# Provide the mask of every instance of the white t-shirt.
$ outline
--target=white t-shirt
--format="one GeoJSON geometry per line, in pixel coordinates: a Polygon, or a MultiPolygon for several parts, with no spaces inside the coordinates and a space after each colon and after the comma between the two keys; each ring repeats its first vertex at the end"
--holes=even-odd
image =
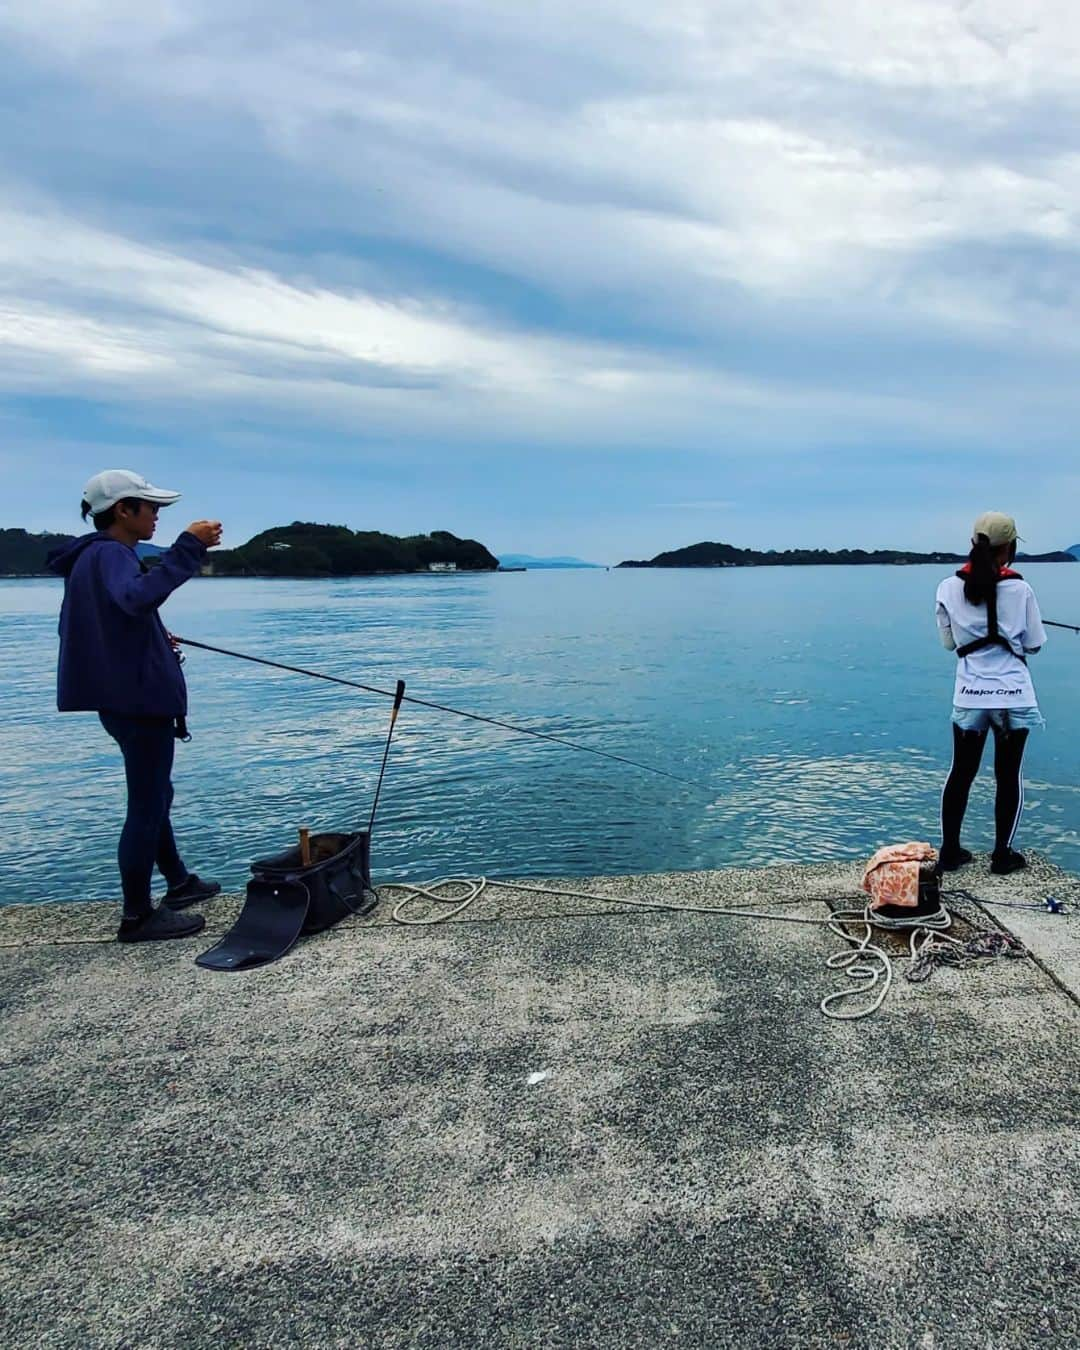
{"type": "MultiPolygon", "coordinates": [[[[954,705],[963,708],[1015,708],[1036,706],[1036,698],[1030,672],[1017,653],[1033,651],[1045,644],[1046,636],[1035,595],[1026,581],[1016,578],[999,580],[996,595],[998,631],[1013,647],[1012,653],[999,645],[983,648],[957,660],[954,705]]],[[[987,605],[973,606],[965,599],[963,579],[952,575],[939,585],[936,598],[937,623],[941,630],[951,630],[957,648],[988,634],[987,605]]]]}

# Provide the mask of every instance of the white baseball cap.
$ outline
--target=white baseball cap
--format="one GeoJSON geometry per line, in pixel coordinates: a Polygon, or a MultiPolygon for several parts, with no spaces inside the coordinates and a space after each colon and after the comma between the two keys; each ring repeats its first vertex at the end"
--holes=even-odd
{"type": "Polygon", "coordinates": [[[91,514],[96,515],[107,510],[123,499],[134,498],[165,506],[173,504],[181,496],[179,492],[154,486],[141,475],[127,469],[112,469],[101,472],[90,479],[83,490],[83,498],[89,506],[91,514]]]}
{"type": "Polygon", "coordinates": [[[1000,512],[988,511],[979,516],[973,527],[972,542],[975,542],[980,534],[985,535],[992,547],[998,547],[1020,539],[1015,522],[1012,517],[1000,512]]]}

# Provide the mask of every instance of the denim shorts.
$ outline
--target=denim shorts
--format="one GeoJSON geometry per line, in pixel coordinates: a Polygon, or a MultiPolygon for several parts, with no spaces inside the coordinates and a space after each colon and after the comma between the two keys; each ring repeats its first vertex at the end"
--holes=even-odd
{"type": "Polygon", "coordinates": [[[965,708],[953,706],[952,723],[964,731],[986,731],[992,726],[1001,731],[1038,729],[1046,724],[1037,706],[1005,709],[1001,708],[965,708]]]}

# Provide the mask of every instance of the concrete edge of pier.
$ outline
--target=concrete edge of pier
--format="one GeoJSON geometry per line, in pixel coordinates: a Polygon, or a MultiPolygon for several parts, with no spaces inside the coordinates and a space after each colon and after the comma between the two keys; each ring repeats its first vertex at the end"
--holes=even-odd
{"type": "MultiPolygon", "coordinates": [[[[826,901],[834,908],[859,908],[866,898],[861,891],[862,860],[600,877],[518,878],[522,887],[576,891],[573,897],[540,894],[534,889],[513,889],[512,879],[496,878],[465,911],[445,917],[419,897],[403,909],[407,917],[429,916],[450,924],[635,913],[652,898],[663,904],[712,907],[784,908],[802,901],[826,901]]],[[[946,905],[961,917],[974,902],[988,921],[1020,939],[1035,962],[1068,994],[1080,1003],[1080,909],[1067,907],[1080,905],[1080,877],[1035,854],[1028,854],[1028,868],[1005,878],[990,873],[989,855],[980,854],[970,865],[943,878],[946,905]],[[1064,901],[1068,911],[1054,915],[1047,906],[1047,900],[1064,901]]],[[[0,907],[0,948],[112,942],[119,906],[101,901],[36,905],[10,904],[0,907]]],[[[382,882],[379,905],[371,914],[356,918],[323,936],[323,940],[346,941],[366,929],[396,924],[392,912],[407,895],[382,882]]],[[[242,894],[222,894],[200,908],[207,918],[206,937],[214,940],[228,929],[242,904],[242,894]]],[[[893,954],[903,955],[901,941],[890,939],[893,954]]],[[[464,894],[449,888],[445,895],[464,894]]]]}

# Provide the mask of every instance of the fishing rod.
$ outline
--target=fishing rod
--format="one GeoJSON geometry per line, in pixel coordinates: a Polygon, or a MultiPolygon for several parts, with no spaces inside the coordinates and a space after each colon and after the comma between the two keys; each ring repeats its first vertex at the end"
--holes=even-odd
{"type": "Polygon", "coordinates": [[[590,747],[564,737],[527,728],[499,719],[470,712],[410,695],[405,695],[403,682],[398,681],[398,689],[391,691],[351,680],[174,635],[174,641],[186,647],[208,651],[265,666],[356,689],[394,699],[397,707],[403,701],[433,710],[444,712],[520,734],[551,742],[661,776],[715,796],[715,790],[701,782],[683,777],[667,770],[620,755],[590,747]]]}
{"type": "Polygon", "coordinates": [[[396,685],[389,729],[374,797],[368,828],[369,840],[372,835],[378,802],[385,773],[391,741],[401,705],[404,698],[406,685],[404,680],[399,679],[396,685]]]}
{"type": "Polygon", "coordinates": [[[1080,626],[1069,624],[1056,622],[1048,620],[1044,620],[1044,625],[1073,631],[1080,634],[1080,626]]]}

